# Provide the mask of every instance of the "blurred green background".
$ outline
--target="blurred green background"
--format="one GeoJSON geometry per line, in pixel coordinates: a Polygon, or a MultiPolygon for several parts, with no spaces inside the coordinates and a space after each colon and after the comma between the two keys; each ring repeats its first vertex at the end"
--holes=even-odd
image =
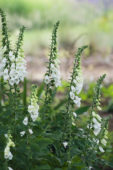
{"type": "Polygon", "coordinates": [[[59,50],[58,54],[61,61],[61,68],[62,78],[66,81],[69,77],[73,62],[73,58],[77,48],[86,44],[90,46],[85,52],[82,58],[82,62],[85,82],[87,84],[97,79],[101,74],[106,73],[107,75],[105,82],[107,85],[113,82],[113,65],[112,67],[113,58],[113,1],[109,0],[56,0],[6,0],[0,0],[0,7],[6,12],[7,16],[10,39],[12,40],[12,45],[14,44],[17,38],[19,31],[19,29],[23,24],[26,28],[24,39],[24,47],[26,59],[28,63],[28,78],[33,81],[41,82],[46,71],[46,63],[48,60],[49,50],[51,39],[51,34],[54,23],[59,20],[60,22],[60,27],[58,33],[58,42],[59,50]]]}
{"type": "Polygon", "coordinates": [[[86,51],[82,59],[82,63],[83,67],[84,77],[88,82],[97,79],[102,73],[107,73],[106,83],[109,83],[113,81],[113,77],[111,73],[113,70],[112,64],[113,60],[113,1],[109,0],[56,0],[58,1],[52,0],[0,0],[0,7],[5,11],[7,15],[8,25],[11,40],[13,45],[18,35],[19,29],[23,24],[26,28],[24,40],[24,47],[26,58],[28,62],[28,78],[34,81],[42,81],[46,69],[45,67],[48,60],[49,50],[51,39],[51,34],[54,23],[58,20],[60,21],[60,27],[58,33],[59,57],[61,61],[61,70],[63,79],[68,79],[69,77],[73,62],[73,57],[75,53],[77,48],[86,44],[90,46],[86,51]]]}
{"type": "MultiPolygon", "coordinates": [[[[48,34],[49,34],[54,23],[59,19],[61,23],[60,30],[60,45],[64,47],[67,45],[72,45],[72,42],[77,40],[83,43],[89,43],[90,47],[90,53],[95,52],[100,52],[104,55],[108,55],[112,52],[113,42],[112,44],[113,28],[113,13],[110,1],[108,0],[98,0],[100,1],[92,0],[56,0],[58,1],[52,0],[9,0],[0,0],[0,7],[5,10],[8,14],[9,27],[11,31],[16,31],[22,25],[26,26],[27,30],[25,38],[27,45],[28,45],[27,41],[32,40],[30,44],[32,46],[32,43],[36,43],[38,47],[47,47],[49,38],[48,34]],[[108,8],[103,7],[107,4],[104,2],[109,2],[108,8]]],[[[29,52],[34,53],[31,47],[25,50],[27,51],[29,49],[29,52]]]]}
{"type": "Polygon", "coordinates": [[[54,23],[58,20],[60,20],[60,27],[58,35],[59,43],[59,56],[61,60],[62,64],[61,71],[62,69],[62,75],[64,79],[69,77],[69,73],[73,62],[73,57],[75,52],[78,47],[84,44],[88,44],[89,48],[84,55],[83,62],[84,77],[90,81],[96,78],[101,74],[105,72],[109,75],[106,80],[108,82],[113,80],[111,73],[112,69],[111,63],[113,59],[112,55],[113,51],[113,39],[112,41],[113,33],[113,4],[111,0],[56,0],[58,1],[52,0],[0,0],[0,7],[7,13],[7,17],[9,29],[12,33],[11,32],[12,45],[16,40],[19,29],[24,24],[26,28],[24,44],[25,55],[27,56],[28,64],[29,78],[37,81],[41,81],[43,76],[45,72],[45,65],[49,52],[49,48],[51,37],[52,28],[54,23]]]}

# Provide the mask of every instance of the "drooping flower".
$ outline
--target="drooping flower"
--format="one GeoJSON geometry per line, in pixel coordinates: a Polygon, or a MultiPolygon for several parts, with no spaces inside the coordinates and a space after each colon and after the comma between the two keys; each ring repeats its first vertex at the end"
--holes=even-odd
{"type": "Polygon", "coordinates": [[[33,134],[33,133],[32,129],[28,129],[29,133],[32,134],[33,134]]]}
{"type": "Polygon", "coordinates": [[[101,146],[104,147],[107,145],[108,134],[108,130],[104,128],[103,136],[102,137],[100,141],[101,146]]]}
{"type": "Polygon", "coordinates": [[[79,106],[80,108],[81,102],[81,97],[80,99],[77,95],[76,97],[75,95],[74,102],[78,108],[79,106]]]}
{"type": "Polygon", "coordinates": [[[101,122],[102,118],[97,114],[93,111],[92,113],[93,117],[94,117],[99,121],[101,122]]]}
{"type": "Polygon", "coordinates": [[[14,170],[10,167],[8,167],[8,170],[14,170]]]}
{"type": "MultiPolygon", "coordinates": [[[[70,97],[74,103],[75,103],[77,107],[80,107],[81,102],[81,98],[77,96],[81,91],[82,89],[83,84],[83,80],[80,76],[80,79],[78,75],[76,78],[75,76],[75,79],[73,81],[71,86],[70,97]]],[[[78,73],[79,75],[79,72],[78,73]]]]}
{"type": "Polygon", "coordinates": [[[107,143],[107,142],[104,138],[101,140],[101,142],[105,147],[107,143]]]}
{"type": "Polygon", "coordinates": [[[99,151],[103,153],[104,152],[106,151],[104,149],[107,144],[108,135],[107,137],[108,132],[107,129],[104,129],[104,133],[102,130],[101,137],[97,137],[99,136],[102,129],[102,119],[98,114],[93,111],[92,114],[92,122],[86,127],[92,129],[94,136],[93,140],[96,144],[98,147],[99,151]],[[102,134],[103,132],[103,136],[102,134]]]}
{"type": "Polygon", "coordinates": [[[49,84],[50,80],[50,77],[47,75],[46,74],[44,80],[45,84],[49,84]]]}
{"type": "Polygon", "coordinates": [[[26,127],[28,124],[28,117],[25,117],[23,121],[23,123],[26,127]]]}
{"type": "Polygon", "coordinates": [[[66,142],[63,142],[63,145],[65,149],[68,145],[68,142],[64,141],[66,142]]]}
{"type": "Polygon", "coordinates": [[[22,137],[25,135],[25,131],[21,131],[20,134],[21,138],[22,137]]]}
{"type": "Polygon", "coordinates": [[[32,101],[32,104],[28,106],[28,111],[30,114],[32,121],[36,121],[37,117],[38,119],[39,111],[39,105],[38,104],[34,102],[34,104],[32,101]]]}
{"type": "Polygon", "coordinates": [[[105,152],[103,148],[100,146],[99,147],[100,152],[104,153],[105,152]]]}
{"type": "Polygon", "coordinates": [[[99,134],[101,130],[101,117],[93,111],[92,114],[92,121],[89,127],[94,130],[93,131],[93,132],[95,136],[99,135],[99,134]]]}
{"type": "Polygon", "coordinates": [[[76,79],[73,80],[74,86],[75,84],[75,91],[78,95],[81,91],[83,86],[83,79],[82,74],[80,69],[78,72],[78,77],[77,75],[76,79]]]}
{"type": "Polygon", "coordinates": [[[76,119],[77,115],[75,112],[74,113],[73,111],[73,115],[76,119]]]}
{"type": "Polygon", "coordinates": [[[7,146],[4,151],[4,155],[5,159],[12,160],[13,158],[13,156],[11,152],[10,153],[10,148],[7,146]]]}

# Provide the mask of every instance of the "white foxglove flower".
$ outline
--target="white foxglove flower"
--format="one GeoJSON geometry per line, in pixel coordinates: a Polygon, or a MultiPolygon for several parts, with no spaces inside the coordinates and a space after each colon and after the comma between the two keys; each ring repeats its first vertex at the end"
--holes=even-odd
{"type": "Polygon", "coordinates": [[[101,129],[102,128],[96,128],[98,129],[94,129],[94,131],[93,131],[95,136],[96,136],[100,133],[101,129]]]}
{"type": "Polygon", "coordinates": [[[10,167],[8,167],[8,170],[14,170],[10,167]]]}
{"type": "Polygon", "coordinates": [[[101,127],[101,123],[96,120],[98,119],[93,118],[92,120],[94,124],[93,126],[96,130],[96,128],[100,128],[101,127]]]}
{"type": "Polygon", "coordinates": [[[73,101],[75,97],[75,95],[71,90],[70,95],[70,97],[73,101]]]}
{"type": "Polygon", "coordinates": [[[97,106],[97,109],[100,111],[103,109],[99,106],[97,106]]]}
{"type": "Polygon", "coordinates": [[[5,136],[7,140],[7,144],[4,150],[4,158],[10,160],[12,160],[13,156],[10,150],[10,147],[14,147],[15,145],[13,141],[10,139],[12,138],[10,134],[5,134],[5,136]]]}
{"type": "Polygon", "coordinates": [[[93,128],[93,124],[91,123],[86,126],[89,128],[93,128]]]}
{"type": "MultiPolygon", "coordinates": [[[[102,118],[97,114],[93,111],[92,114],[92,120],[90,128],[93,129],[93,132],[95,136],[99,135],[99,134],[101,130],[101,120],[102,118]]],[[[88,126],[87,127],[88,129],[88,126]]]]}
{"type": "Polygon", "coordinates": [[[8,134],[4,134],[5,138],[8,138],[8,134]]]}
{"type": "Polygon", "coordinates": [[[93,124],[93,128],[96,129],[100,128],[101,130],[101,123],[98,122],[93,124]]]}
{"type": "Polygon", "coordinates": [[[28,111],[30,114],[30,118],[31,116],[32,121],[36,121],[39,115],[39,105],[37,104],[38,100],[37,93],[37,87],[34,87],[32,90],[32,95],[30,101],[30,105],[28,107],[28,111]]]}
{"type": "Polygon", "coordinates": [[[57,87],[61,86],[61,77],[59,69],[59,61],[60,60],[56,59],[53,61],[55,62],[50,64],[50,68],[49,75],[45,75],[44,81],[46,85],[47,84],[48,84],[52,81],[53,82],[55,87],[57,87]]]}
{"type": "Polygon", "coordinates": [[[10,79],[9,81],[10,85],[19,84],[19,82],[23,81],[26,76],[27,72],[26,71],[26,62],[24,58],[20,56],[19,56],[15,59],[14,63],[13,61],[10,68],[11,68],[9,73],[10,79]]]}
{"type": "Polygon", "coordinates": [[[73,111],[73,115],[76,119],[77,115],[75,112],[74,113],[73,111]]]}
{"type": "Polygon", "coordinates": [[[23,123],[25,126],[28,125],[28,117],[25,117],[23,121],[23,123]]]}
{"type": "Polygon", "coordinates": [[[81,76],[81,73],[80,75],[78,71],[78,76],[76,76],[72,83],[71,87],[70,96],[70,97],[74,103],[75,103],[77,107],[80,107],[81,103],[81,98],[78,97],[78,95],[82,89],[83,83],[81,76]]]}
{"type": "Polygon", "coordinates": [[[32,104],[28,106],[28,112],[29,112],[31,117],[33,121],[36,121],[39,115],[39,105],[36,103],[33,104],[32,102],[32,104]]]}
{"type": "Polygon", "coordinates": [[[54,64],[51,63],[50,67],[55,70],[56,69],[54,64]]]}
{"type": "Polygon", "coordinates": [[[93,137],[93,141],[97,144],[99,144],[99,140],[94,138],[93,137]]]}
{"type": "Polygon", "coordinates": [[[76,107],[80,107],[81,102],[81,98],[80,98],[77,96],[75,96],[74,103],[78,106],[76,107]]]}
{"type": "Polygon", "coordinates": [[[101,142],[105,147],[107,143],[108,142],[104,139],[102,139],[101,142]]]}
{"type": "Polygon", "coordinates": [[[75,91],[78,95],[81,91],[83,86],[83,79],[81,71],[82,70],[78,71],[78,75],[73,81],[73,82],[75,85],[75,91]]]}
{"type": "Polygon", "coordinates": [[[21,131],[23,132],[20,132],[20,136],[23,137],[25,135],[25,131],[21,131]]]}
{"type": "Polygon", "coordinates": [[[63,142],[63,145],[65,149],[68,145],[68,142],[64,141],[66,142],[63,142]]]}
{"type": "Polygon", "coordinates": [[[7,60],[8,59],[4,58],[4,53],[6,49],[6,47],[2,48],[0,48],[0,77],[3,76],[4,70],[6,66],[7,62],[7,60]]]}
{"type": "Polygon", "coordinates": [[[84,130],[81,128],[78,129],[83,132],[84,130]]]}
{"type": "Polygon", "coordinates": [[[4,74],[4,79],[5,81],[9,79],[8,69],[6,69],[8,68],[4,69],[3,76],[4,74]]]}
{"type": "Polygon", "coordinates": [[[13,158],[13,156],[11,152],[10,153],[10,149],[9,147],[9,151],[6,147],[4,153],[4,158],[10,160],[14,159],[13,158]],[[6,151],[6,149],[7,149],[7,150],[6,151]]]}
{"type": "Polygon", "coordinates": [[[105,152],[103,148],[100,146],[99,147],[100,152],[104,153],[105,152]]]}
{"type": "Polygon", "coordinates": [[[8,146],[8,143],[4,151],[4,158],[10,160],[12,160],[13,156],[11,152],[10,151],[10,146],[8,146]]]}
{"type": "Polygon", "coordinates": [[[9,54],[9,58],[12,63],[15,59],[15,56],[14,56],[12,51],[10,51],[9,54]]]}
{"type": "Polygon", "coordinates": [[[20,51],[17,57],[15,57],[12,51],[10,51],[9,54],[8,59],[9,57],[9,60],[0,56],[1,57],[0,60],[1,64],[0,62],[0,76],[3,76],[4,80],[9,82],[9,83],[12,87],[14,84],[18,84],[22,81],[23,81],[26,76],[27,72],[26,71],[26,62],[24,58],[23,59],[23,54],[20,53],[20,51]]]}
{"type": "Polygon", "coordinates": [[[44,79],[45,84],[49,84],[50,80],[50,78],[47,74],[44,79]]]}
{"type": "Polygon", "coordinates": [[[100,116],[93,111],[92,113],[93,117],[94,117],[98,120],[101,121],[102,119],[100,116]]]}
{"type": "Polygon", "coordinates": [[[32,129],[28,129],[29,133],[32,134],[33,134],[33,133],[32,129]]]}
{"type": "Polygon", "coordinates": [[[61,77],[58,64],[56,63],[53,64],[53,62],[50,66],[51,71],[50,78],[51,76],[51,80],[53,80],[56,87],[61,86],[61,82],[60,77],[61,77]]]}
{"type": "Polygon", "coordinates": [[[74,93],[76,90],[74,86],[71,86],[71,91],[74,93]]]}

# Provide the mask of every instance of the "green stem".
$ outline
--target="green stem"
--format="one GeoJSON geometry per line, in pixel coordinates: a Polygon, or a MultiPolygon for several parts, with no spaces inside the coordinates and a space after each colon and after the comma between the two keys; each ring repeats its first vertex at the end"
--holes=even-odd
{"type": "Polygon", "coordinates": [[[24,111],[26,111],[27,101],[27,80],[28,79],[24,78],[24,84],[23,95],[23,99],[24,111]]]}
{"type": "Polygon", "coordinates": [[[3,77],[1,77],[0,84],[0,110],[2,109],[1,105],[2,106],[3,92],[3,86],[4,88],[3,83],[3,77]]]}

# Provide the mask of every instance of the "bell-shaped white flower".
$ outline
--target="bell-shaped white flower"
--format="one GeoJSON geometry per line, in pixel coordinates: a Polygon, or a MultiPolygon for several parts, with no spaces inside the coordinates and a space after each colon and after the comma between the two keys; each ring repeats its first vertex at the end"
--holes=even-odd
{"type": "Polygon", "coordinates": [[[23,123],[26,127],[28,124],[28,117],[25,117],[23,121],[23,123]]]}
{"type": "Polygon", "coordinates": [[[107,143],[108,142],[104,139],[102,139],[101,142],[105,147],[107,143]]]}
{"type": "Polygon", "coordinates": [[[100,152],[104,153],[105,152],[103,148],[100,146],[99,147],[100,152]]]}
{"type": "Polygon", "coordinates": [[[73,115],[76,119],[77,115],[75,112],[74,113],[73,111],[73,115]]]}
{"type": "Polygon", "coordinates": [[[45,84],[49,84],[50,80],[50,78],[47,74],[44,79],[45,84]]]}
{"type": "Polygon", "coordinates": [[[14,170],[10,167],[8,167],[8,170],[14,170]]]}
{"type": "Polygon", "coordinates": [[[22,137],[25,135],[25,131],[21,131],[20,134],[21,138],[22,137]]]}
{"type": "Polygon", "coordinates": [[[68,145],[68,142],[64,141],[66,142],[63,142],[63,145],[65,149],[68,145]]]}
{"type": "Polygon", "coordinates": [[[28,129],[29,133],[32,134],[33,134],[33,133],[32,129],[28,129]]]}
{"type": "Polygon", "coordinates": [[[10,147],[14,147],[15,145],[13,141],[11,139],[11,135],[7,134],[5,134],[5,136],[7,140],[7,144],[4,150],[4,158],[10,160],[14,159],[13,158],[13,155],[10,150],[10,147]]]}

